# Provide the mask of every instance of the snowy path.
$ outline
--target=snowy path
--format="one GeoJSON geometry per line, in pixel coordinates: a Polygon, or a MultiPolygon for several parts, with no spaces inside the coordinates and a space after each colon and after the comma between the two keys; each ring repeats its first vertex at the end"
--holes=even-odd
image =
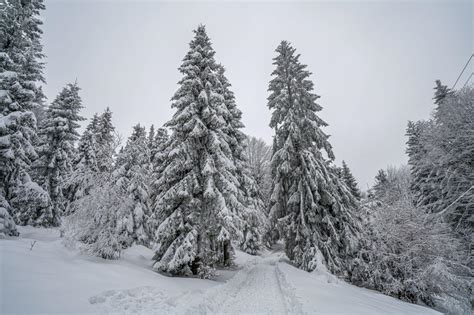
{"type": "Polygon", "coordinates": [[[253,313],[282,314],[300,314],[302,313],[299,303],[293,294],[283,274],[278,267],[279,257],[269,257],[265,258],[257,258],[248,264],[233,278],[223,285],[209,290],[199,304],[188,309],[187,313],[221,313],[230,314],[253,313]]]}

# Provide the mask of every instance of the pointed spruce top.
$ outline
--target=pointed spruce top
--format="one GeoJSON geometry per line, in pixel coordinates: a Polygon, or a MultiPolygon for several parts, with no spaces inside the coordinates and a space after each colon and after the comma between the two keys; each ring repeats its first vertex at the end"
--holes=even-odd
{"type": "Polygon", "coordinates": [[[439,105],[446,97],[447,96],[452,93],[452,90],[447,87],[447,86],[442,84],[440,80],[437,80],[435,81],[436,85],[434,88],[435,92],[435,94],[433,98],[436,105],[439,105]]]}
{"type": "Polygon", "coordinates": [[[320,128],[328,125],[316,113],[323,109],[316,101],[320,96],[314,93],[314,84],[310,79],[311,72],[307,70],[307,66],[303,64],[299,61],[300,56],[288,41],[284,40],[276,48],[277,56],[273,58],[275,67],[268,89],[271,93],[268,98],[268,106],[272,111],[270,127],[275,129],[285,139],[291,134],[293,139],[305,143],[305,146],[315,146],[319,149],[324,149],[327,153],[329,158],[333,161],[334,157],[331,146],[328,140],[328,136],[320,128]]]}

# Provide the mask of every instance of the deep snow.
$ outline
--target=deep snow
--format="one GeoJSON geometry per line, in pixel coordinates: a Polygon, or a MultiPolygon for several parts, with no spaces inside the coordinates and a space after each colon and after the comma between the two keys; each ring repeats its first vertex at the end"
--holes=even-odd
{"type": "Polygon", "coordinates": [[[66,248],[59,237],[59,230],[22,227],[20,237],[0,240],[0,314],[35,313],[181,313],[193,314],[200,313],[255,313],[362,314],[439,314],[428,308],[403,302],[376,292],[356,287],[341,281],[323,271],[309,273],[299,270],[288,264],[281,251],[268,252],[256,257],[237,251],[236,268],[220,271],[220,276],[213,280],[203,280],[191,278],[167,277],[151,271],[152,251],[142,246],[135,246],[125,251],[120,260],[110,261],[82,255],[76,250],[66,248]]]}

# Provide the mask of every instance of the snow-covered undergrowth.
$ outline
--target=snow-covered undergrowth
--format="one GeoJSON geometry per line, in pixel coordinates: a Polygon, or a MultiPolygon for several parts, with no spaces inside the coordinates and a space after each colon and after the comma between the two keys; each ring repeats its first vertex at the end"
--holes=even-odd
{"type": "Polygon", "coordinates": [[[220,275],[216,280],[204,280],[192,278],[166,277],[151,270],[153,252],[142,246],[134,246],[123,252],[120,260],[110,261],[81,255],[78,251],[65,248],[56,229],[43,229],[24,227],[19,229],[21,234],[20,238],[9,238],[0,241],[1,284],[0,289],[0,314],[35,313],[139,313],[145,314],[162,313],[198,314],[209,313],[243,313],[372,314],[437,314],[432,309],[406,303],[381,294],[345,283],[322,271],[307,273],[289,265],[281,252],[269,252],[257,257],[238,252],[236,260],[238,267],[229,270],[219,271],[220,275]]]}

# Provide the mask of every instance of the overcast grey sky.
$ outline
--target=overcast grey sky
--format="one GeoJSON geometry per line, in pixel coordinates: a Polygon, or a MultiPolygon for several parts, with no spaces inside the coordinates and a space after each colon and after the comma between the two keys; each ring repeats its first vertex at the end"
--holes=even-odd
{"type": "MultiPolygon", "coordinates": [[[[193,36],[192,30],[200,23],[205,24],[216,51],[216,59],[225,66],[243,116],[246,133],[259,137],[271,144],[272,130],[268,127],[270,112],[266,106],[267,90],[275,49],[281,40],[289,40],[301,55],[300,60],[309,66],[322,109],[320,116],[330,124],[325,130],[331,137],[338,165],[343,158],[348,163],[363,189],[372,183],[376,171],[390,164],[397,165],[405,162],[405,128],[407,120],[428,118],[431,111],[434,80],[439,79],[451,86],[473,50],[473,7],[471,1],[388,1],[294,2],[169,2],[147,1],[47,1],[44,14],[43,41],[47,58],[45,91],[50,102],[64,85],[77,79],[82,89],[84,113],[87,118],[109,106],[114,114],[113,121],[121,135],[128,136],[135,123],[160,126],[171,117],[170,99],[175,92],[180,75],[177,70],[193,36]]],[[[458,84],[463,85],[472,70],[471,66],[458,84]]]]}

